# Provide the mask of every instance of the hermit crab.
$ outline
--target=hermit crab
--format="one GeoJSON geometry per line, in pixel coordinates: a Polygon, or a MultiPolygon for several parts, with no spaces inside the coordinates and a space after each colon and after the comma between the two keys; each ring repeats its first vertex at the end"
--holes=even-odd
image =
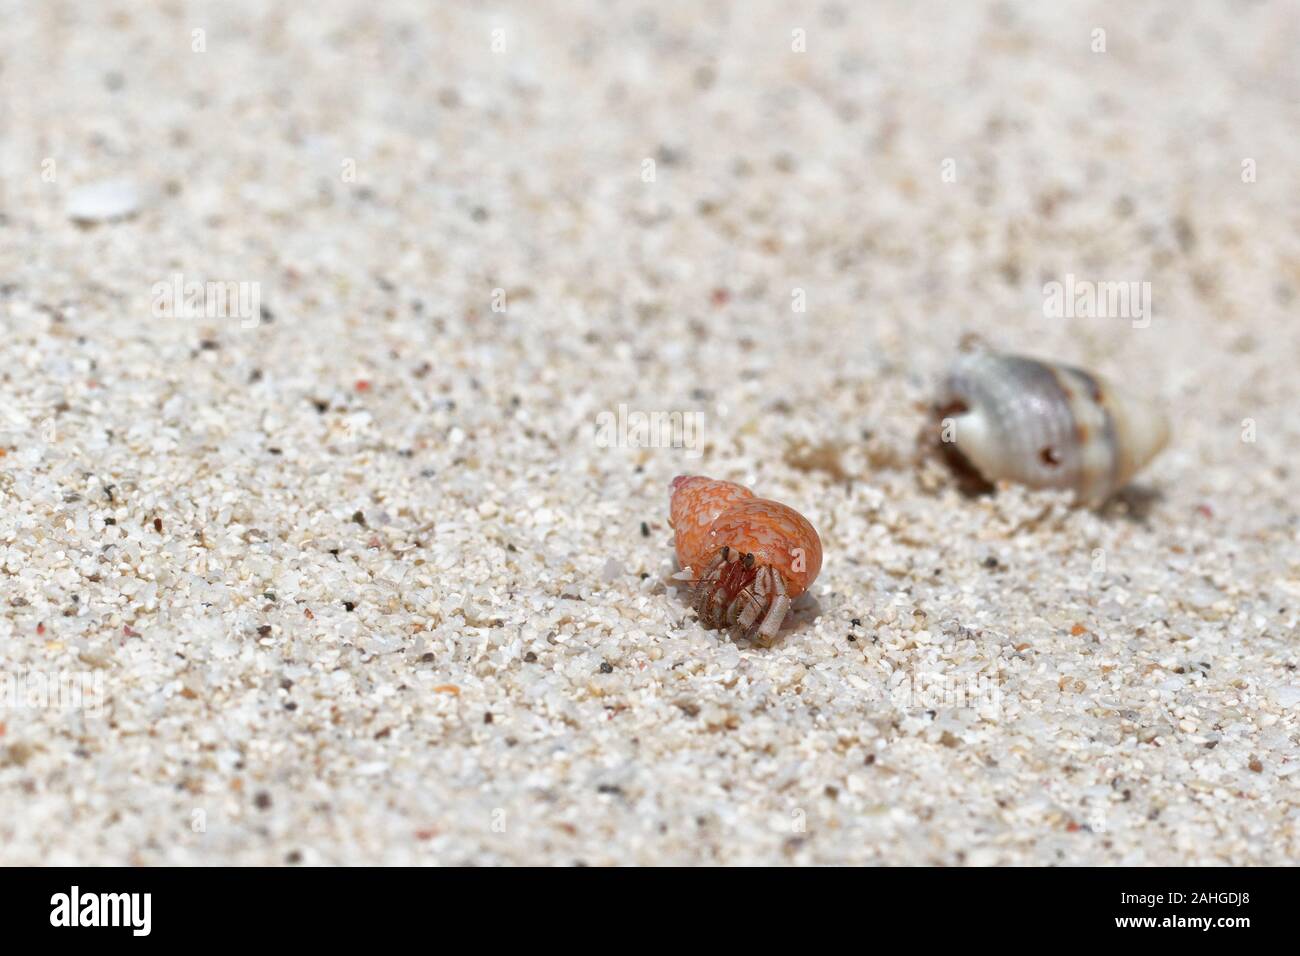
{"type": "Polygon", "coordinates": [[[734,635],[753,638],[766,647],[774,641],[793,600],[806,591],[818,575],[822,560],[821,542],[813,526],[794,509],[775,501],[759,498],[743,485],[699,476],[680,476],[672,479],[669,522],[675,531],[675,549],[682,570],[677,577],[691,582],[691,602],[705,627],[730,629],[734,635]]]}
{"type": "Polygon", "coordinates": [[[980,351],[960,356],[949,370],[935,408],[943,454],[959,473],[990,484],[1007,478],[1037,488],[1073,489],[1079,503],[1096,508],[1122,487],[1166,445],[1170,431],[1168,418],[1159,407],[1131,396],[1100,377],[1078,368],[1019,356],[980,351]]]}

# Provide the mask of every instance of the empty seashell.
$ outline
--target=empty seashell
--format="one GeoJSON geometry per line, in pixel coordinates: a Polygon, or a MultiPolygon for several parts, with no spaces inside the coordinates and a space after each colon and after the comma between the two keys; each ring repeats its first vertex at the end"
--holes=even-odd
{"type": "Polygon", "coordinates": [[[959,357],[948,372],[937,407],[941,445],[950,462],[960,471],[974,471],[987,483],[1008,479],[1038,488],[1073,489],[1081,504],[1096,507],[1121,488],[1166,445],[1169,435],[1169,420],[1160,408],[1126,394],[1107,381],[1081,369],[1020,356],[980,352],[959,357]]]}

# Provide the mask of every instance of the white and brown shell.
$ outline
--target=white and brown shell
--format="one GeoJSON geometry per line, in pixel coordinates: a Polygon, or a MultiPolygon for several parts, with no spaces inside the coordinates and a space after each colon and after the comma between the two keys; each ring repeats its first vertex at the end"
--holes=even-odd
{"type": "Polygon", "coordinates": [[[972,470],[987,483],[1010,479],[1037,488],[1072,489],[1083,505],[1098,506],[1123,486],[1167,444],[1170,424],[1162,409],[1124,393],[1104,379],[1080,369],[1021,356],[978,352],[960,356],[949,370],[936,408],[944,453],[959,470],[972,470]]]}

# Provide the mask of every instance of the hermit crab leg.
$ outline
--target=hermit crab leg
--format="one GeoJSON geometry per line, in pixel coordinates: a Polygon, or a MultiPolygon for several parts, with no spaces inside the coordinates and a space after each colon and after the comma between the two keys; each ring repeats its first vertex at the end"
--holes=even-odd
{"type": "Polygon", "coordinates": [[[741,591],[727,608],[726,612],[721,623],[729,627],[735,623],[741,611],[741,604],[748,600],[747,592],[741,591]]]}
{"type": "Polygon", "coordinates": [[[768,598],[770,590],[770,578],[772,574],[771,570],[764,567],[759,573],[755,582],[755,590],[751,597],[750,602],[736,622],[737,627],[744,632],[748,632],[754,623],[768,608],[768,598]]]}
{"type": "Polygon", "coordinates": [[[725,619],[725,609],[726,595],[724,590],[718,589],[710,595],[706,593],[706,608],[703,616],[706,621],[715,627],[725,619]]]}
{"type": "Polygon", "coordinates": [[[759,572],[753,585],[745,587],[741,590],[732,606],[734,613],[729,615],[728,624],[735,633],[742,634],[748,631],[753,621],[766,609],[763,579],[766,569],[759,572]]]}
{"type": "Polygon", "coordinates": [[[759,627],[756,638],[765,645],[770,644],[777,636],[791,603],[786,593],[784,582],[779,574],[772,574],[775,592],[768,611],[759,627]]]}
{"type": "Polygon", "coordinates": [[[716,595],[714,586],[719,578],[728,556],[728,548],[723,548],[700,576],[692,588],[692,605],[701,619],[706,619],[706,609],[711,597],[721,599],[719,591],[716,595]]]}

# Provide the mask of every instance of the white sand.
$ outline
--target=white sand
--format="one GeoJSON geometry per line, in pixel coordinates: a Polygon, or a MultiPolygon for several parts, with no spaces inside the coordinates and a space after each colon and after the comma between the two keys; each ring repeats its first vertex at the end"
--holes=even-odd
{"type": "Polygon", "coordinates": [[[317,2],[295,18],[259,3],[0,3],[0,393],[7,408],[0,463],[0,668],[11,685],[87,673],[98,709],[11,698],[0,709],[0,863],[1284,863],[1300,853],[1300,549],[1297,516],[1300,66],[1294,5],[966,4],[707,4],[464,4],[317,2]],[[913,454],[935,381],[967,332],[993,345],[1083,364],[1170,405],[1175,442],[1141,477],[1144,492],[1100,515],[1018,488],[973,501],[913,454]],[[775,648],[763,651],[702,630],[663,579],[672,569],[666,483],[685,470],[743,481],[808,513],[826,544],[823,574],[775,648]],[[1075,278],[1151,282],[1155,319],[1043,317],[1043,285],[1075,278]],[[617,407],[703,415],[702,448],[605,447],[596,425],[617,407]],[[155,285],[182,281],[252,283],[268,315],[156,316],[155,285]],[[134,186],[139,208],[86,227],[68,219],[76,188],[106,181],[134,186]]]}

